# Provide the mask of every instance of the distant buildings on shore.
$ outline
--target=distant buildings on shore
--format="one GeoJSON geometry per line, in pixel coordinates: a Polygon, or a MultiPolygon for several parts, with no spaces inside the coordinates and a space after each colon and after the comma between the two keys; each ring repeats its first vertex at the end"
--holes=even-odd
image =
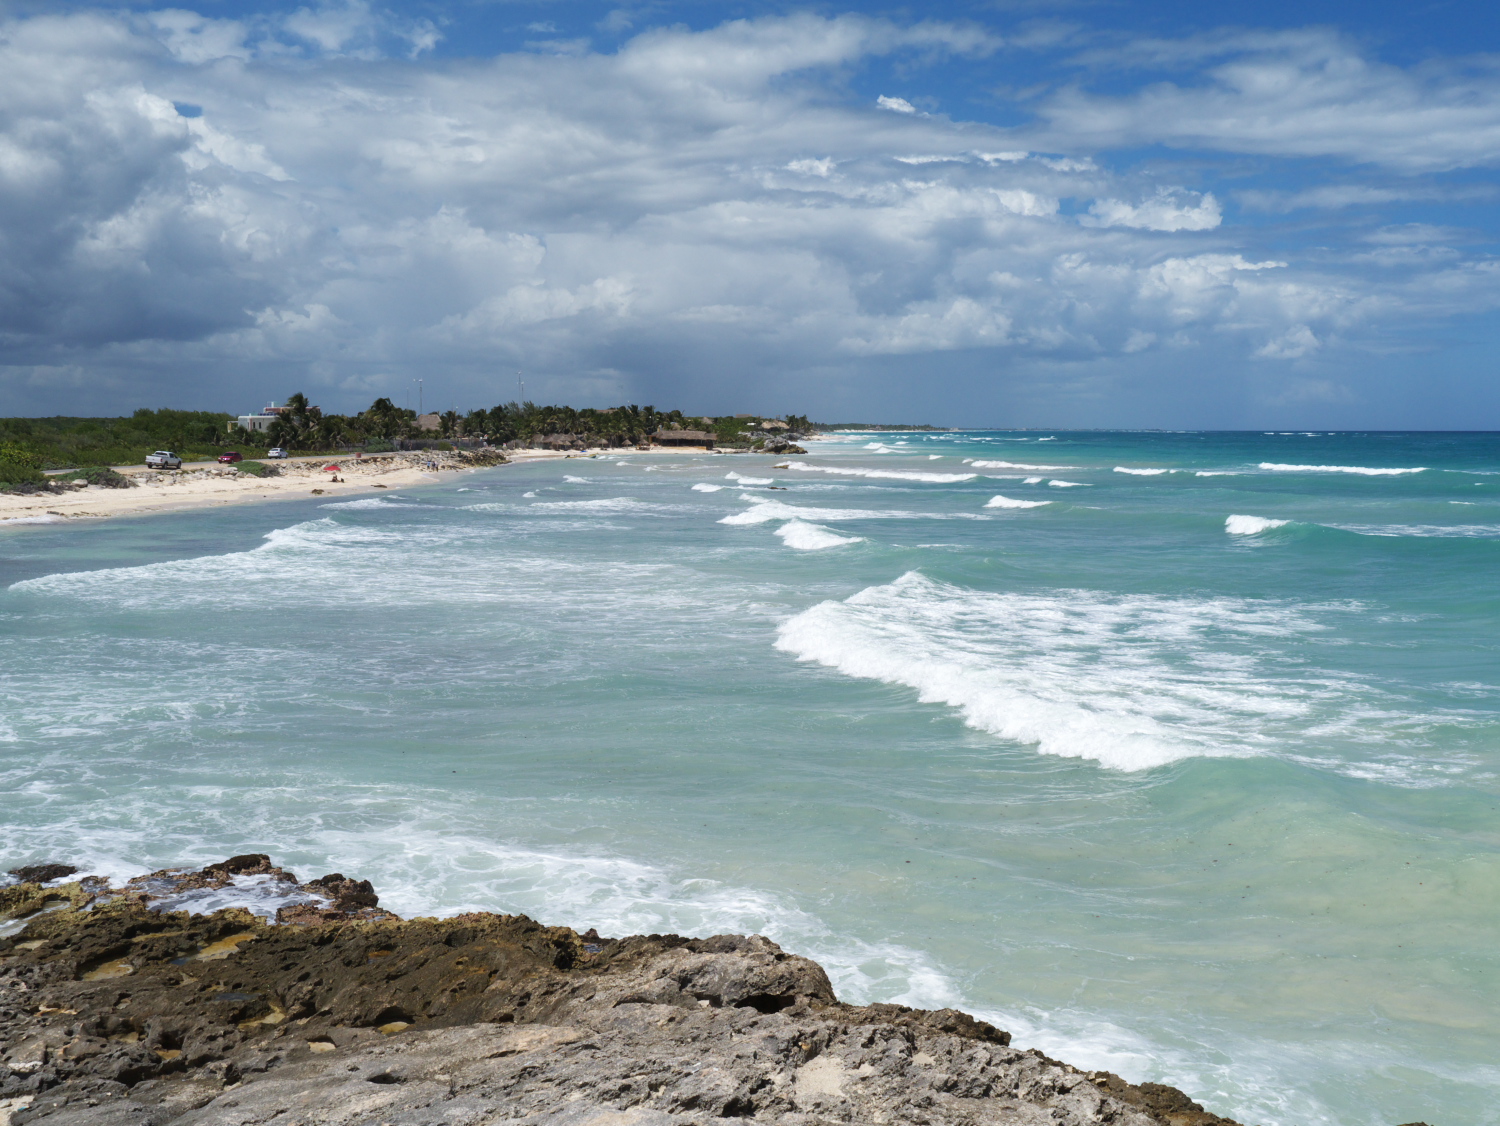
{"type": "Polygon", "coordinates": [[[271,426],[289,408],[283,407],[277,407],[273,402],[257,414],[242,415],[227,424],[227,431],[233,433],[238,427],[250,432],[264,432],[269,430],[271,426]]]}

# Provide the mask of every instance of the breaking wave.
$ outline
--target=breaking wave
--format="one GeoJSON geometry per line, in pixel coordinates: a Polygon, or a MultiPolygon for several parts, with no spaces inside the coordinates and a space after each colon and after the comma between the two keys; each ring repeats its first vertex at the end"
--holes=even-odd
{"type": "Polygon", "coordinates": [[[1285,520],[1265,518],[1249,515],[1229,515],[1225,521],[1225,532],[1230,535],[1255,535],[1268,530],[1285,526],[1291,521],[1285,520]]]}
{"type": "Polygon", "coordinates": [[[957,708],[968,726],[1058,757],[1091,759],[1108,768],[1129,771],[1148,769],[1190,757],[1256,754],[1297,738],[1310,718],[1346,697],[1353,685],[1330,677],[1316,680],[1274,675],[1285,642],[1324,628],[1294,607],[1244,599],[1178,599],[1069,591],[1035,594],[990,593],[961,588],[909,572],[890,584],[868,588],[843,601],[825,601],[789,619],[779,630],[776,648],[854,677],[912,688],[921,701],[957,708]]]}
{"type": "Polygon", "coordinates": [[[791,520],[776,530],[775,534],[789,547],[797,550],[810,551],[822,550],[863,541],[863,537],[851,537],[841,536],[827,529],[799,520],[791,520]]]}
{"type": "Polygon", "coordinates": [[[1005,461],[977,460],[969,463],[978,468],[996,468],[1019,469],[1035,471],[1053,471],[1078,469],[1083,467],[1072,465],[1045,465],[1022,463],[1017,463],[1005,461]]]}
{"type": "Polygon", "coordinates": [[[983,506],[987,508],[1024,509],[1045,506],[1054,502],[1048,501],[1029,501],[1010,498],[1002,495],[995,495],[983,506]]]}
{"type": "Polygon", "coordinates": [[[1396,476],[1420,473],[1426,471],[1426,467],[1406,468],[1374,468],[1354,466],[1286,464],[1282,463],[1261,462],[1258,467],[1264,470],[1281,472],[1328,473],[1338,473],[1371,476],[1396,476]]]}
{"type": "Polygon", "coordinates": [[[785,469],[878,479],[888,479],[914,481],[933,483],[958,483],[971,480],[979,475],[975,473],[937,473],[921,471],[883,470],[846,467],[819,466],[794,462],[786,465],[785,469]]]}

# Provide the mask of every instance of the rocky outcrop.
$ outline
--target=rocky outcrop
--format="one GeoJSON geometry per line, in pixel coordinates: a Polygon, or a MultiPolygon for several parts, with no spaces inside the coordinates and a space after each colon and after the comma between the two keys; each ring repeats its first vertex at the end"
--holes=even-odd
{"type": "Polygon", "coordinates": [[[25,913],[26,929],[0,940],[0,1125],[113,1126],[388,1123],[392,1126],[500,1122],[593,1126],[684,1126],[724,1118],[796,1126],[836,1123],[1229,1126],[1174,1089],[1083,1071],[1011,1045],[1009,1034],[957,1011],[839,1003],[822,968],[759,937],[654,935],[615,939],[491,913],[403,921],[382,910],[370,884],[335,873],[304,883],[257,853],[200,869],[158,871],[117,889],[95,879],[46,888],[32,881],[0,889],[0,915],[25,913]],[[251,905],[193,915],[191,906],[241,893],[251,905]]]}
{"type": "Polygon", "coordinates": [[[762,446],[758,447],[759,452],[769,453],[781,455],[792,454],[807,454],[806,449],[781,436],[772,436],[766,440],[762,446]]]}

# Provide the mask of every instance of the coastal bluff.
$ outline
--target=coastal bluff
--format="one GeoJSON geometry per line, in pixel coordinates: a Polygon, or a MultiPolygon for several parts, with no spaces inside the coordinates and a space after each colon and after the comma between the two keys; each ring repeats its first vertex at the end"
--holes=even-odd
{"type": "Polygon", "coordinates": [[[1234,1126],[1170,1087],[1079,1069],[1010,1044],[1010,1034],[958,1011],[839,1003],[822,968],[758,936],[607,938],[488,912],[404,920],[382,909],[371,885],[336,873],[305,883],[257,853],[197,869],[166,869],[116,887],[59,866],[16,871],[20,881],[0,888],[0,991],[0,1126],[247,1126],[549,1124],[560,1126],[686,1126],[723,1118],[791,1126],[858,1123],[928,1126],[1234,1126]]]}

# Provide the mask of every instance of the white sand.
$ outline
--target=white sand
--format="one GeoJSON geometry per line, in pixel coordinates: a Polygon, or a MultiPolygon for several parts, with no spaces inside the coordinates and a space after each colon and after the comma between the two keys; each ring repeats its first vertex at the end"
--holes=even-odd
{"type": "MultiPolygon", "coordinates": [[[[17,495],[0,493],[0,526],[15,519],[29,523],[45,520],[115,517],[308,496],[316,489],[333,498],[378,492],[379,488],[404,489],[434,484],[454,474],[475,471],[453,454],[436,451],[418,451],[387,455],[373,455],[360,459],[318,457],[269,462],[281,468],[282,476],[262,478],[230,472],[231,466],[189,464],[179,472],[146,470],[143,466],[119,467],[119,471],[137,481],[136,487],[118,489],[93,486],[60,494],[17,495]],[[438,464],[436,471],[424,467],[429,461],[438,464]],[[326,470],[329,465],[339,465],[338,473],[326,470]]],[[[513,462],[567,457],[563,453],[534,450],[511,451],[506,456],[513,462]]]]}

